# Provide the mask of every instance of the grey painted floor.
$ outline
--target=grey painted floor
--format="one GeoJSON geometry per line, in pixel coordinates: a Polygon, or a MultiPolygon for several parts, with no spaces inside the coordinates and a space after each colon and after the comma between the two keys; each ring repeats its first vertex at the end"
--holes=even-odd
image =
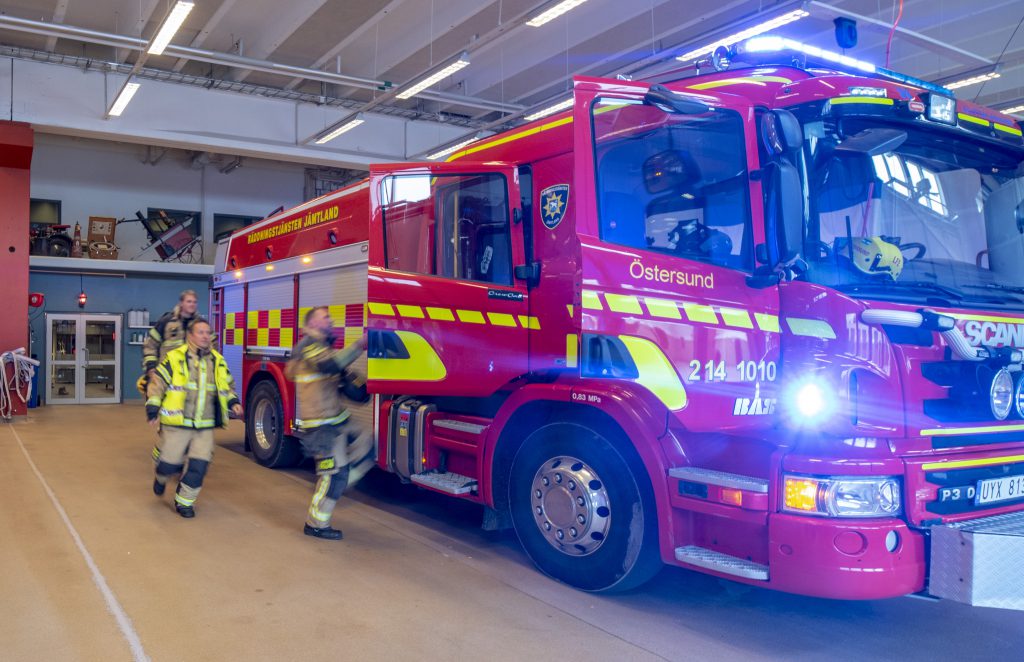
{"type": "Polygon", "coordinates": [[[1023,659],[1024,614],[911,599],[853,603],[804,598],[748,588],[668,567],[651,584],[627,594],[606,597],[582,594],[537,574],[510,534],[481,532],[478,508],[404,486],[387,474],[371,474],[339,507],[334,522],[345,530],[345,540],[334,544],[301,536],[301,523],[311,490],[311,476],[305,470],[271,471],[259,467],[241,452],[242,429],[237,421],[224,433],[194,520],[182,520],[150,493],[152,433],[144,424],[140,405],[43,408],[12,425],[0,425],[0,659],[6,660],[357,659],[786,660],[906,660],[1023,659]]]}

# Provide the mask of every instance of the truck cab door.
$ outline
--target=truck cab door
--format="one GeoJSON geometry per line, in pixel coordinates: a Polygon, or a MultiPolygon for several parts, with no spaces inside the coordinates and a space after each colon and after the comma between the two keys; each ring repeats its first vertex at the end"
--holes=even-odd
{"type": "Polygon", "coordinates": [[[513,165],[491,162],[483,164],[461,162],[449,164],[411,164],[403,167],[371,166],[370,196],[371,208],[368,296],[368,387],[375,393],[487,397],[528,371],[528,337],[531,327],[527,282],[515,274],[524,261],[522,216],[517,169],[513,165]]]}
{"type": "Polygon", "coordinates": [[[755,109],[746,98],[679,83],[670,84],[671,91],[633,82],[576,79],[574,129],[577,191],[577,225],[581,246],[581,376],[603,376],[587,355],[601,356],[600,347],[614,345],[630,353],[636,367],[634,381],[662,401],[674,424],[692,432],[727,433],[767,431],[774,425],[781,342],[779,287],[752,279],[765,233],[759,165],[755,109]]]}

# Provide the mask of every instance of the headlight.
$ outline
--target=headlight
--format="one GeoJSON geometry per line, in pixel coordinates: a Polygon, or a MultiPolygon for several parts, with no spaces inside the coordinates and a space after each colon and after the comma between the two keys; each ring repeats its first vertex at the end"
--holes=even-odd
{"type": "Polygon", "coordinates": [[[928,109],[927,116],[929,120],[952,125],[957,125],[956,99],[932,93],[928,95],[928,109]]]}
{"type": "Polygon", "coordinates": [[[1024,419],[1024,371],[1017,373],[1015,380],[1015,386],[1013,399],[1015,412],[1018,418],[1024,419]]]}
{"type": "Polygon", "coordinates": [[[785,474],[783,482],[783,511],[813,515],[837,517],[888,517],[898,515],[901,511],[900,484],[898,479],[893,477],[834,477],[822,478],[785,474]]]}
{"type": "Polygon", "coordinates": [[[1009,415],[1014,404],[1014,387],[1013,378],[1007,370],[1004,368],[997,371],[993,377],[989,390],[991,412],[997,420],[1005,420],[1009,415]]]}

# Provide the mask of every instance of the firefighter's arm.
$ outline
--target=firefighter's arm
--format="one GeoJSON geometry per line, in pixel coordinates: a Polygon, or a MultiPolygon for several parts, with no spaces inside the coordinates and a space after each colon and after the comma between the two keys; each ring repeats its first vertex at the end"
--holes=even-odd
{"type": "Polygon", "coordinates": [[[340,350],[332,350],[330,358],[337,367],[337,372],[342,372],[362,354],[366,347],[366,337],[364,336],[351,345],[347,346],[340,350]]]}
{"type": "Polygon", "coordinates": [[[154,371],[154,377],[149,380],[147,387],[147,395],[146,408],[147,420],[152,421],[157,419],[164,395],[171,381],[171,366],[170,361],[166,360],[157,366],[154,371]]]}
{"type": "Polygon", "coordinates": [[[143,356],[143,369],[147,372],[156,368],[159,362],[160,348],[163,341],[163,334],[166,327],[166,315],[160,318],[155,325],[151,328],[144,341],[142,350],[143,356]]]}
{"type": "Polygon", "coordinates": [[[244,413],[238,396],[235,387],[235,381],[233,376],[228,370],[227,375],[228,390],[231,392],[228,398],[227,405],[230,411],[237,417],[241,417],[244,413]]]}

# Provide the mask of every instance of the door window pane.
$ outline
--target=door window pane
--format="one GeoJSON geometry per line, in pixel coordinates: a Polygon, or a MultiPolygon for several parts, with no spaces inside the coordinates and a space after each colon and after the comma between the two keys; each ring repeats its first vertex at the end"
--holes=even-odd
{"type": "Polygon", "coordinates": [[[84,395],[86,399],[95,398],[110,398],[114,396],[115,392],[115,365],[105,365],[103,366],[92,366],[85,368],[85,374],[84,395]]]}
{"type": "Polygon", "coordinates": [[[72,361],[75,359],[77,322],[73,320],[54,320],[51,322],[53,326],[51,337],[52,346],[50,354],[51,360],[58,361],[72,361]]]}
{"type": "Polygon", "coordinates": [[[754,260],[743,121],[737,113],[721,110],[702,115],[671,114],[655,106],[618,99],[599,99],[593,106],[592,117],[595,148],[600,235],[604,241],[737,269],[750,269],[754,260]]]}
{"type": "Polygon", "coordinates": [[[87,321],[86,326],[86,346],[89,361],[115,361],[115,322],[107,322],[87,321]]]}
{"type": "Polygon", "coordinates": [[[382,181],[381,194],[385,240],[385,264],[388,269],[426,274],[458,279],[507,285],[512,284],[512,261],[507,184],[505,177],[499,174],[429,175],[394,175],[382,181]]]}
{"type": "Polygon", "coordinates": [[[73,365],[55,365],[51,363],[50,368],[51,377],[50,382],[51,386],[51,390],[48,400],[74,400],[76,396],[75,383],[75,377],[76,367],[73,365]]]}

